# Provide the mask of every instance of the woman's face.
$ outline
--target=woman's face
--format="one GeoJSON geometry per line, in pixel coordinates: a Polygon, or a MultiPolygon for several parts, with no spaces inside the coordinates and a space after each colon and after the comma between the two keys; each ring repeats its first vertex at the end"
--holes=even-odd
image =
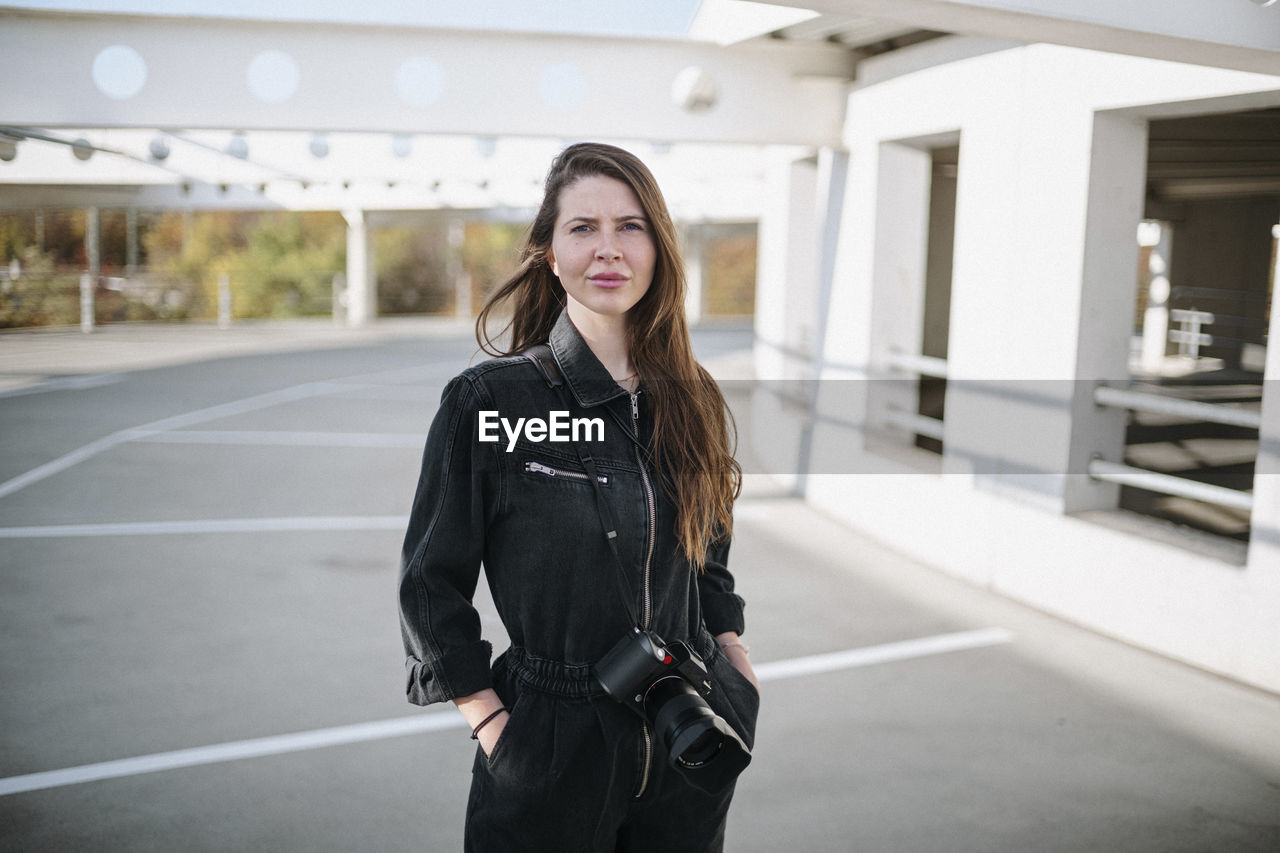
{"type": "Polygon", "coordinates": [[[560,280],[568,297],[571,318],[584,310],[600,318],[622,318],[641,299],[651,286],[656,257],[656,249],[650,224],[636,195],[626,183],[610,177],[592,176],[580,179],[561,190],[559,209],[547,258],[553,272],[560,280]]]}

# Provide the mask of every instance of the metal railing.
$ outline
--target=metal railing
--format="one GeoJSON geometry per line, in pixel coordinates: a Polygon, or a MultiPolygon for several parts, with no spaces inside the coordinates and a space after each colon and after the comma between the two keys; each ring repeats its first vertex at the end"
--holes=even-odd
{"type": "Polygon", "coordinates": [[[944,440],[944,420],[909,412],[895,408],[889,408],[886,413],[886,421],[890,424],[911,432],[941,441],[944,440]]]}
{"type": "Polygon", "coordinates": [[[1096,479],[1140,488],[1164,494],[1194,499],[1249,511],[1253,509],[1254,499],[1251,493],[1214,485],[1140,468],[1108,462],[1099,459],[1090,461],[1088,468],[1089,475],[1096,479]]]}
{"type": "MultiPolygon", "coordinates": [[[[1094,389],[1094,402],[1102,406],[1259,430],[1261,424],[1261,412],[1223,403],[1210,403],[1188,400],[1157,393],[1135,391],[1102,385],[1094,389]]],[[[1088,474],[1095,479],[1131,486],[1163,494],[1192,499],[1248,511],[1252,510],[1254,499],[1250,492],[1205,483],[1185,477],[1094,459],[1089,463],[1088,474]]]]}
{"type": "Polygon", "coordinates": [[[910,354],[898,351],[890,351],[887,364],[892,368],[936,378],[947,378],[947,360],[940,358],[921,355],[910,354]]]}
{"type": "MultiPolygon", "coordinates": [[[[890,406],[885,413],[886,423],[912,433],[939,441],[944,441],[944,420],[890,406]]],[[[947,360],[940,358],[891,350],[888,355],[887,363],[890,368],[924,377],[946,379],[948,369],[947,360]]]]}
{"type": "Polygon", "coordinates": [[[1222,403],[1210,403],[1188,400],[1157,393],[1141,392],[1101,385],[1094,390],[1094,400],[1098,405],[1236,426],[1254,429],[1261,428],[1261,412],[1222,403]]]}

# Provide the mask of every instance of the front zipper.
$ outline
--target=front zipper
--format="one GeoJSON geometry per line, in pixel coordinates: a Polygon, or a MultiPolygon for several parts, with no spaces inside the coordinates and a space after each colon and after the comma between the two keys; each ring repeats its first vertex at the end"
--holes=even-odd
{"type": "Polygon", "coordinates": [[[650,771],[651,757],[651,738],[647,721],[642,723],[643,745],[642,755],[643,759],[642,772],[642,777],[639,788],[633,798],[638,799],[643,795],[646,789],[650,771]]]}
{"type": "MultiPolygon", "coordinates": [[[[644,488],[648,513],[649,538],[644,562],[643,581],[642,629],[648,630],[651,614],[650,574],[651,562],[655,544],[656,522],[656,514],[653,491],[644,462],[639,452],[639,409],[638,392],[630,394],[633,434],[637,441],[635,452],[644,488]]],[[[642,729],[644,742],[642,774],[639,789],[633,797],[639,799],[646,791],[652,757],[652,745],[647,720],[642,729]]]]}
{"type": "MultiPolygon", "coordinates": [[[[648,540],[643,571],[643,601],[641,618],[643,630],[648,630],[651,617],[651,604],[650,581],[651,562],[655,546],[656,524],[654,494],[638,444],[634,449],[640,471],[645,494],[648,513],[648,540]]],[[[639,412],[638,399],[639,391],[630,395],[632,417],[633,435],[639,440],[639,412]]]]}
{"type": "MultiPolygon", "coordinates": [[[[589,476],[584,473],[550,467],[534,461],[525,461],[524,466],[525,473],[535,473],[550,477],[565,477],[578,480],[589,481],[589,476]]],[[[601,485],[607,485],[609,479],[607,475],[600,475],[596,478],[601,485]]]]}

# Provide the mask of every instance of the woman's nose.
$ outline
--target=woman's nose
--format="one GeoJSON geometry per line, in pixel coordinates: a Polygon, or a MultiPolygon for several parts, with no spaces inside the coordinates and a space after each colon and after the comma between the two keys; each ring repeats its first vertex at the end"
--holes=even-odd
{"type": "Polygon", "coordinates": [[[617,245],[615,237],[608,233],[603,233],[597,246],[595,254],[598,259],[605,260],[615,260],[621,256],[621,252],[617,245]]]}

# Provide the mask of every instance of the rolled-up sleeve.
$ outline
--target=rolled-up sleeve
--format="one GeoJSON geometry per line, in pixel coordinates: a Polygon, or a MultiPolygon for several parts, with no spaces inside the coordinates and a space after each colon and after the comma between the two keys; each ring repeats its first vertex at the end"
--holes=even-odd
{"type": "Polygon", "coordinates": [[[734,579],[727,567],[730,540],[726,538],[709,548],[705,563],[705,570],[698,575],[699,590],[704,622],[709,632],[713,635],[731,631],[741,634],[745,632],[744,611],[745,602],[734,591],[734,579]]]}
{"type": "Polygon", "coordinates": [[[463,375],[450,382],[443,392],[441,404],[430,429],[402,553],[399,598],[402,634],[406,653],[407,695],[409,702],[424,705],[464,696],[491,686],[490,663],[491,645],[481,638],[480,618],[472,604],[483,556],[488,493],[497,469],[485,463],[491,451],[477,444],[477,413],[480,408],[480,392],[470,379],[463,375]]]}

